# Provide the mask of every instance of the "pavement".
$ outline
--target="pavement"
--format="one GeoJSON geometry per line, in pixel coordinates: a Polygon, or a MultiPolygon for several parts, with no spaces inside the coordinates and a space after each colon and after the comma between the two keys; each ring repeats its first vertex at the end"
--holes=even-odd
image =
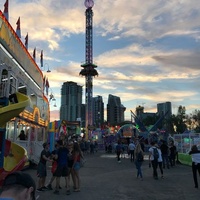
{"type": "MultiPolygon", "coordinates": [[[[148,161],[146,155],[142,167],[143,177],[143,181],[136,178],[136,171],[135,164],[128,158],[122,158],[120,163],[117,162],[116,154],[110,154],[103,152],[98,152],[92,155],[89,154],[85,155],[85,165],[80,169],[81,185],[81,192],[74,192],[71,186],[71,195],[66,195],[66,191],[65,187],[64,178],[61,179],[61,186],[62,188],[59,195],[53,194],[53,190],[42,192],[36,192],[36,198],[44,200],[48,199],[55,200],[61,199],[80,200],[144,200],[175,200],[179,199],[184,200],[200,200],[200,188],[198,189],[194,188],[194,184],[193,180],[191,167],[179,164],[172,168],[168,169],[164,169],[164,179],[161,179],[160,172],[158,169],[159,179],[155,181],[152,176],[152,168],[149,168],[148,161]]],[[[25,170],[38,182],[36,175],[36,169],[32,169],[25,170]]],[[[49,165],[48,167],[48,173],[47,182],[50,180],[51,174],[49,165]]],[[[198,179],[200,185],[200,176],[198,179]]],[[[55,183],[53,183],[53,187],[55,187],[55,183]]]]}

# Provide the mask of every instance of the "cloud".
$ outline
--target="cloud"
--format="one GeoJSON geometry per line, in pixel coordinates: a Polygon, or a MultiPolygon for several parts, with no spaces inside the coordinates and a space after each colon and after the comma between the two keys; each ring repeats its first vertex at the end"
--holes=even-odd
{"type": "Polygon", "coordinates": [[[59,120],[60,119],[60,115],[59,110],[52,110],[54,111],[50,111],[51,119],[51,121],[59,120]]]}
{"type": "MultiPolygon", "coordinates": [[[[127,109],[126,116],[130,117],[129,110],[135,108],[138,102],[145,102],[145,108],[148,110],[156,110],[156,104],[165,101],[171,101],[176,105],[183,104],[190,109],[200,107],[198,103],[199,97],[198,92],[200,71],[199,73],[200,53],[199,47],[200,31],[199,23],[200,19],[199,9],[200,4],[199,0],[194,0],[190,1],[186,0],[177,1],[169,0],[156,0],[146,1],[141,4],[141,0],[95,0],[93,22],[94,56],[93,60],[98,66],[97,70],[100,76],[93,78],[94,91],[94,95],[102,95],[106,105],[109,94],[118,95],[127,109]]],[[[15,30],[17,20],[20,14],[21,20],[22,42],[27,32],[29,33],[29,51],[31,52],[36,46],[38,59],[40,55],[40,50],[44,49],[44,55],[45,63],[48,63],[52,72],[48,74],[51,89],[57,97],[57,104],[60,100],[60,90],[63,82],[69,81],[73,81],[83,86],[83,101],[84,103],[85,77],[78,76],[81,70],[81,62],[84,58],[85,50],[85,12],[84,1],[48,0],[25,0],[21,1],[17,0],[10,1],[9,10],[10,21],[15,30]]],[[[0,7],[3,8],[3,2],[1,2],[0,7]]]]}

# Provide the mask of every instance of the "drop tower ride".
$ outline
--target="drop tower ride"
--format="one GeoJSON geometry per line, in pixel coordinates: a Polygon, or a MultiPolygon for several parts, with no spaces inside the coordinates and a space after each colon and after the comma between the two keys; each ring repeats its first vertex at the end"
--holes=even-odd
{"type": "Polygon", "coordinates": [[[94,5],[94,4],[93,0],[85,0],[85,5],[86,9],[85,13],[86,17],[86,26],[85,45],[85,63],[80,66],[83,68],[80,72],[80,75],[85,76],[85,96],[86,114],[85,121],[86,134],[85,136],[87,140],[88,138],[88,131],[92,130],[93,128],[93,111],[92,107],[93,95],[93,77],[98,76],[98,73],[96,69],[94,69],[98,67],[94,64],[93,63],[93,13],[92,8],[94,5]]]}

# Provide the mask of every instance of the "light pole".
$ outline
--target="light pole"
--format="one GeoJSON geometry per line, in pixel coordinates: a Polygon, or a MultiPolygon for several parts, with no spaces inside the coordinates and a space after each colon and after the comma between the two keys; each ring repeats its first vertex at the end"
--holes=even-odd
{"type": "Polygon", "coordinates": [[[98,127],[100,128],[101,119],[100,118],[101,114],[102,113],[98,112],[98,127]]]}
{"type": "Polygon", "coordinates": [[[44,69],[45,71],[45,66],[49,67],[48,68],[46,72],[49,73],[52,71],[50,69],[48,63],[45,63],[44,65],[44,69]]]}

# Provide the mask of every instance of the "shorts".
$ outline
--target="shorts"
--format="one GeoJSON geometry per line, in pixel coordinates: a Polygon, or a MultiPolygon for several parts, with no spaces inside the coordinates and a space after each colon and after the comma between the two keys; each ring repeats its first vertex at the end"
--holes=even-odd
{"type": "Polygon", "coordinates": [[[74,170],[77,171],[80,169],[80,162],[76,162],[74,165],[74,170]]]}
{"type": "Polygon", "coordinates": [[[54,174],[54,176],[59,177],[63,176],[61,177],[67,177],[68,175],[68,167],[66,166],[60,166],[58,165],[56,170],[54,174]]]}
{"type": "Polygon", "coordinates": [[[46,165],[40,162],[39,163],[37,169],[37,176],[41,178],[44,177],[48,176],[47,175],[46,165]]]}

